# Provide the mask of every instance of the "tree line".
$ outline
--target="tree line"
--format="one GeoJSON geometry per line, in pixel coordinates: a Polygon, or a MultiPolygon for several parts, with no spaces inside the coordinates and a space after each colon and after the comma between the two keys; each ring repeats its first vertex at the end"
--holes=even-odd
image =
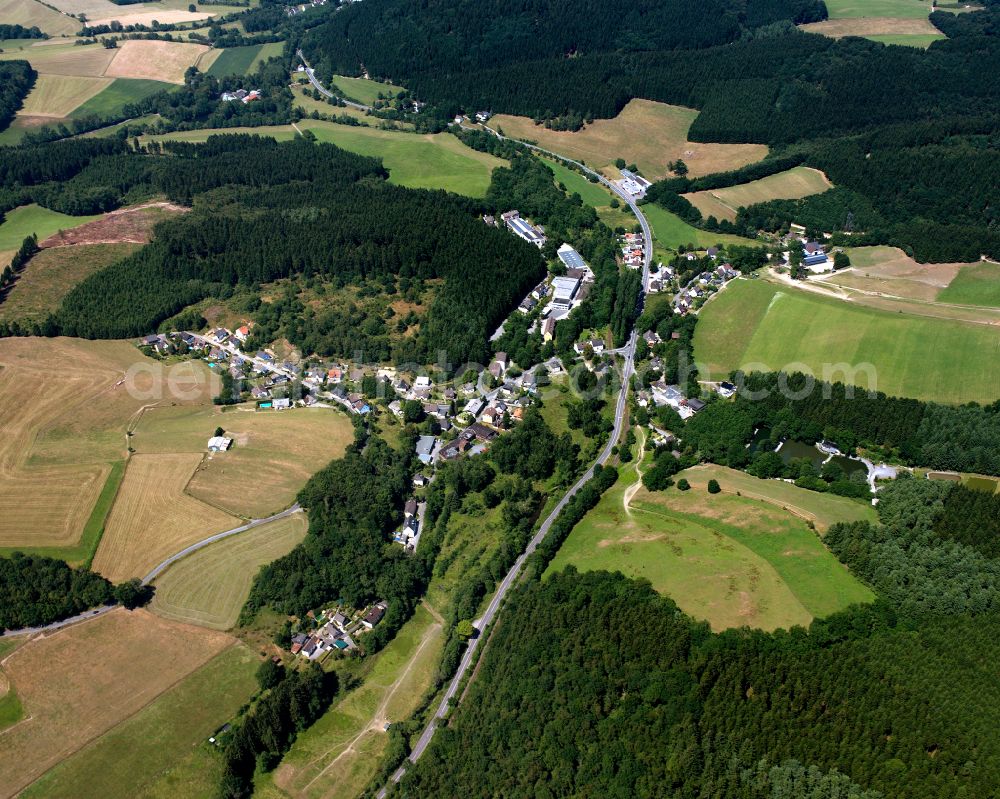
{"type": "MultiPolygon", "coordinates": [[[[24,99],[31,90],[37,77],[37,73],[26,60],[13,60],[0,62],[0,131],[5,130],[13,120],[17,112],[22,106],[24,99]]],[[[0,39],[9,38],[3,35],[2,28],[9,26],[0,26],[0,39]]]]}

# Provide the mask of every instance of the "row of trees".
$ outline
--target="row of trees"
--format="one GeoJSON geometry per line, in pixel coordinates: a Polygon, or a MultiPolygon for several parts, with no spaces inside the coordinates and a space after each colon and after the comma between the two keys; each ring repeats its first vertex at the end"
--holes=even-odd
{"type": "Polygon", "coordinates": [[[12,556],[0,558],[0,630],[45,625],[80,613],[90,608],[118,602],[129,608],[133,608],[146,602],[152,594],[135,580],[116,585],[101,576],[83,568],[72,568],[61,560],[15,552],[12,556]]]}

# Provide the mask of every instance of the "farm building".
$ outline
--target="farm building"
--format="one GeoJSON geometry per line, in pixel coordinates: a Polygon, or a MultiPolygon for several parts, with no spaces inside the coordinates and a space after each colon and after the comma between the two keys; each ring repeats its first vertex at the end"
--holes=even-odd
{"type": "Polygon", "coordinates": [[[575,268],[582,269],[588,267],[582,256],[568,243],[564,243],[557,251],[557,255],[564,265],[568,268],[575,268]]]}
{"type": "Polygon", "coordinates": [[[214,436],[209,439],[207,447],[210,452],[222,452],[228,450],[231,446],[233,442],[233,439],[223,436],[214,436]]]}

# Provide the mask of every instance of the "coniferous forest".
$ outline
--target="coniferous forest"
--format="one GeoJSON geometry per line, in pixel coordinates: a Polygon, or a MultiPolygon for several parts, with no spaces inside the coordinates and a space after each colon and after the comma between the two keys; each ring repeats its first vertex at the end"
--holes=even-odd
{"type": "Polygon", "coordinates": [[[421,6],[396,1],[356,5],[304,35],[304,48],[323,72],[354,74],[362,63],[372,75],[404,82],[415,94],[454,111],[486,109],[541,119],[613,117],[635,96],[700,109],[689,135],[697,141],[769,143],[775,156],[820,168],[852,198],[846,204],[817,206],[822,197],[752,209],[737,221],[736,232],[777,227],[805,214],[821,229],[865,234],[854,244],[875,241],[909,247],[921,261],[972,260],[983,254],[1000,255],[995,187],[1000,181],[997,132],[1000,127],[1000,6],[960,16],[938,9],[930,21],[949,37],[924,51],[852,38],[836,40],[799,31],[793,24],[827,17],[824,3],[794,2],[689,4],[680,2],[618,4],[610,2],[494,4],[489,12],[470,13],[464,0],[446,0],[421,6]]]}

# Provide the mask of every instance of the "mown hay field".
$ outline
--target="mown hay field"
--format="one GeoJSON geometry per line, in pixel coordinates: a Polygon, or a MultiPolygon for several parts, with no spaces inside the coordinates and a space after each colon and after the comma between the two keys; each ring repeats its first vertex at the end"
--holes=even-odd
{"type": "Polygon", "coordinates": [[[154,566],[189,545],[216,533],[239,526],[241,520],[185,494],[185,488],[202,459],[202,455],[190,453],[174,453],[155,455],[134,455],[130,460],[115,503],[107,520],[104,533],[93,562],[93,570],[116,582],[143,576],[154,566]]]}
{"type": "Polygon", "coordinates": [[[258,686],[254,677],[259,661],[247,647],[237,643],[227,648],[164,692],[136,714],[126,719],[47,772],[20,795],[28,799],[128,799],[138,796],[208,796],[213,794],[220,778],[221,762],[205,745],[206,739],[225,722],[232,719],[258,686]]]}
{"type": "Polygon", "coordinates": [[[3,668],[24,706],[26,718],[0,735],[0,797],[12,797],[51,768],[137,712],[233,643],[233,639],[225,634],[165,620],[143,610],[129,612],[119,609],[96,618],[29,641],[4,659],[3,668]]]}
{"type": "Polygon", "coordinates": [[[74,110],[71,116],[76,117],[83,117],[92,115],[105,117],[119,113],[127,105],[138,101],[159,91],[173,88],[172,84],[156,80],[121,78],[111,79],[110,85],[98,94],[89,99],[74,110]]]}
{"type": "Polygon", "coordinates": [[[216,406],[194,408],[177,406],[149,409],[136,427],[131,443],[137,453],[205,453],[207,441],[220,426],[235,442],[228,452],[206,454],[199,462],[185,493],[234,514],[249,518],[263,518],[291,505],[297,493],[309,478],[335,458],[341,457],[354,436],[350,418],[337,410],[325,408],[299,408],[278,412],[256,411],[246,405],[224,410],[216,406]]]}
{"type": "Polygon", "coordinates": [[[772,282],[739,280],[728,287],[702,309],[694,340],[695,357],[708,376],[719,380],[732,370],[745,367],[760,371],[809,368],[819,379],[825,376],[898,396],[949,403],[994,402],[1000,395],[1000,331],[993,325],[967,323],[900,312],[893,313],[818,295],[792,286],[779,286],[772,282]],[[847,365],[848,371],[837,369],[836,365],[847,365]]]}
{"type": "Polygon", "coordinates": [[[379,93],[386,97],[395,97],[400,91],[399,87],[377,81],[361,78],[334,75],[331,82],[337,91],[346,99],[365,105],[373,105],[379,98],[379,93]]]}
{"type": "Polygon", "coordinates": [[[36,0],[0,0],[0,19],[6,24],[18,24],[28,28],[35,26],[52,36],[70,35],[81,29],[82,25],[79,21],[61,13],[36,0]]]}
{"type": "Polygon", "coordinates": [[[668,162],[680,159],[688,165],[691,175],[696,176],[735,169],[762,159],[768,154],[766,145],[705,143],[688,141],[687,133],[698,114],[697,110],[637,99],[629,102],[615,119],[597,119],[579,132],[552,131],[526,117],[498,115],[488,122],[492,129],[501,129],[510,137],[537,142],[541,146],[558,154],[584,162],[594,169],[608,169],[619,156],[630,164],[634,162],[648,179],[666,176],[668,162]]]}
{"type": "Polygon", "coordinates": [[[287,554],[305,537],[308,522],[303,512],[265,524],[210,545],[177,562],[155,580],[155,593],[150,609],[160,616],[218,630],[227,630],[235,626],[241,609],[249,593],[253,578],[261,567],[287,554]]]}
{"type": "Polygon", "coordinates": [[[154,80],[177,84],[184,83],[184,73],[189,67],[198,65],[200,59],[208,53],[210,48],[202,44],[149,40],[129,40],[120,44],[114,52],[115,54],[104,74],[113,77],[154,80]]]}
{"type": "Polygon", "coordinates": [[[19,114],[26,116],[39,116],[57,118],[66,118],[81,105],[101,92],[113,82],[111,78],[97,77],[79,77],[48,75],[39,75],[33,88],[26,98],[19,114]]]}
{"type": "Polygon", "coordinates": [[[64,44],[60,41],[52,44],[37,44],[23,50],[0,53],[0,60],[25,59],[42,75],[57,75],[73,77],[103,77],[118,51],[106,48],[99,44],[83,45],[64,44]]]}
{"type": "Polygon", "coordinates": [[[735,220],[738,208],[778,199],[796,199],[823,192],[833,186],[821,171],[801,166],[790,170],[747,183],[722,188],[691,193],[683,195],[706,217],[714,216],[718,219],[735,220]]]}

